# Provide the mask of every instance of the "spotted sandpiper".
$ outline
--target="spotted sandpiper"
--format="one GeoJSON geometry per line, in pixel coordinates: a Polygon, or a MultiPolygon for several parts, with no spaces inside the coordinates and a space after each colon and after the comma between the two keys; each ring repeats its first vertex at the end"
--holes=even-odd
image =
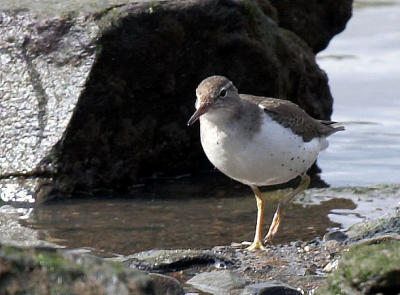
{"type": "Polygon", "coordinates": [[[245,94],[239,94],[237,89],[230,80],[222,76],[211,76],[202,81],[196,89],[196,111],[188,121],[188,125],[192,125],[200,117],[200,133],[202,146],[206,155],[215,167],[228,176],[242,183],[250,186],[254,193],[257,203],[257,224],[253,243],[247,248],[248,250],[265,249],[261,236],[261,230],[263,215],[264,201],[258,187],[284,183],[301,175],[300,185],[280,201],[267,234],[263,242],[270,242],[277,233],[282,219],[282,213],[288,203],[292,201],[295,196],[305,190],[310,183],[310,179],[306,172],[316,160],[319,152],[327,148],[328,144],[326,137],[338,131],[345,130],[342,126],[335,127],[333,122],[314,119],[297,105],[289,101],[280,99],[254,96],[245,94]]]}

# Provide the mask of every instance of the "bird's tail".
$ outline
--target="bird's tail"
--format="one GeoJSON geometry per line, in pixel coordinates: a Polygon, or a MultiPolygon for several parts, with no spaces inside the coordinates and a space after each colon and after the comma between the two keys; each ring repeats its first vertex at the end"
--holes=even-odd
{"type": "Polygon", "coordinates": [[[339,131],[343,131],[345,130],[344,126],[340,125],[340,123],[334,121],[324,120],[319,120],[322,124],[329,128],[327,133],[328,136],[339,131]]]}

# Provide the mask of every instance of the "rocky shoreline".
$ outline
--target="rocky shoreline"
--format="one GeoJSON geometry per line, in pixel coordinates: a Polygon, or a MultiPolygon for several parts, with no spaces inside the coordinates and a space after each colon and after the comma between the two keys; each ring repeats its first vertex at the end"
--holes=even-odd
{"type": "MultiPolygon", "coordinates": [[[[37,231],[20,224],[18,209],[5,205],[1,207],[0,238],[0,272],[4,278],[0,287],[0,294],[18,294],[29,290],[30,294],[213,294],[351,294],[395,294],[393,290],[399,290],[400,274],[400,212],[396,208],[384,218],[376,218],[355,224],[345,230],[334,230],[327,232],[324,236],[305,241],[296,241],[268,246],[265,252],[248,252],[242,244],[216,246],[210,249],[193,249],[151,250],[133,254],[102,258],[95,255],[88,249],[67,249],[62,246],[42,240],[37,231]]],[[[377,189],[363,189],[364,196],[358,191],[361,198],[379,194],[377,189]]],[[[397,194],[394,187],[390,187],[394,198],[397,194]]],[[[388,188],[381,190],[382,196],[388,192],[388,188]]]]}

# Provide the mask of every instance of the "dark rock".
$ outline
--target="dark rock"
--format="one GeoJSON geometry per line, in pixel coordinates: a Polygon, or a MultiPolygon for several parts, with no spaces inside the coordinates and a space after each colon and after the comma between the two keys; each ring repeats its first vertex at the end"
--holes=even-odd
{"type": "Polygon", "coordinates": [[[281,27],[294,32],[305,41],[313,49],[314,53],[321,51],[326,48],[333,36],[343,31],[352,14],[352,6],[353,0],[327,0],[323,1],[315,0],[269,0],[276,9],[278,16],[278,23],[281,27]]]}
{"type": "Polygon", "coordinates": [[[200,148],[197,128],[188,129],[185,124],[193,110],[195,88],[202,79],[213,74],[223,74],[231,78],[241,91],[293,99],[315,117],[328,118],[331,112],[332,99],[326,84],[326,77],[316,64],[312,52],[292,33],[282,30],[267,18],[253,2],[234,6],[214,1],[173,1],[160,3],[149,13],[144,13],[152,7],[149,3],[138,3],[122,7],[103,17],[101,23],[112,24],[105,27],[103,34],[99,40],[100,47],[97,59],[64,138],[57,148],[59,173],[56,179],[58,185],[68,191],[102,186],[106,187],[123,188],[137,182],[139,177],[149,176],[157,172],[173,174],[199,170],[210,166],[200,148]]]}
{"type": "Polygon", "coordinates": [[[195,276],[185,283],[193,286],[198,289],[202,291],[214,294],[232,294],[232,290],[239,289],[243,287],[245,283],[245,279],[239,274],[231,270],[216,270],[209,272],[203,272],[195,276]]]}
{"type": "Polygon", "coordinates": [[[153,282],[154,294],[157,295],[183,295],[185,294],[184,290],[179,282],[179,281],[174,278],[165,275],[153,273],[151,273],[148,275],[152,278],[153,282]]]}
{"type": "Polygon", "coordinates": [[[145,177],[162,174],[173,175],[211,167],[201,149],[197,128],[186,128],[186,121],[194,110],[195,88],[202,79],[212,74],[223,74],[232,79],[241,92],[291,99],[316,118],[328,119],[331,113],[332,100],[325,73],[316,65],[314,53],[297,35],[278,26],[273,20],[277,14],[270,4],[259,5],[257,1],[226,1],[174,0],[176,1],[124,2],[105,1],[92,6],[90,1],[74,5],[68,1],[56,7],[14,3],[6,9],[1,5],[0,51],[3,69],[1,110],[2,124],[1,129],[4,152],[0,153],[0,174],[1,197],[6,200],[31,200],[34,194],[45,200],[52,195],[94,191],[98,189],[125,190],[145,177]]]}
{"type": "Polygon", "coordinates": [[[243,295],[301,295],[302,293],[294,288],[286,284],[280,282],[274,281],[270,281],[272,282],[267,282],[249,285],[247,286],[246,287],[242,294],[243,295]]]}
{"type": "Polygon", "coordinates": [[[347,239],[347,235],[342,231],[336,230],[338,231],[330,231],[325,234],[323,238],[323,240],[324,242],[332,240],[336,241],[341,242],[345,241],[347,239]]]}

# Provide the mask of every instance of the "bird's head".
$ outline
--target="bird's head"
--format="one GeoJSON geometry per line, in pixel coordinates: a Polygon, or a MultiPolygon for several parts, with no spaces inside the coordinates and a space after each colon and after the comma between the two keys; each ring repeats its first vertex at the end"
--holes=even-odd
{"type": "Polygon", "coordinates": [[[239,105],[240,99],[237,88],[233,84],[229,79],[223,76],[212,76],[203,80],[199,85],[196,90],[196,95],[197,97],[195,105],[196,110],[189,120],[187,124],[192,125],[196,121],[203,115],[207,113],[211,115],[211,114],[219,112],[222,116],[222,113],[231,113],[236,108],[234,107],[239,105]]]}

